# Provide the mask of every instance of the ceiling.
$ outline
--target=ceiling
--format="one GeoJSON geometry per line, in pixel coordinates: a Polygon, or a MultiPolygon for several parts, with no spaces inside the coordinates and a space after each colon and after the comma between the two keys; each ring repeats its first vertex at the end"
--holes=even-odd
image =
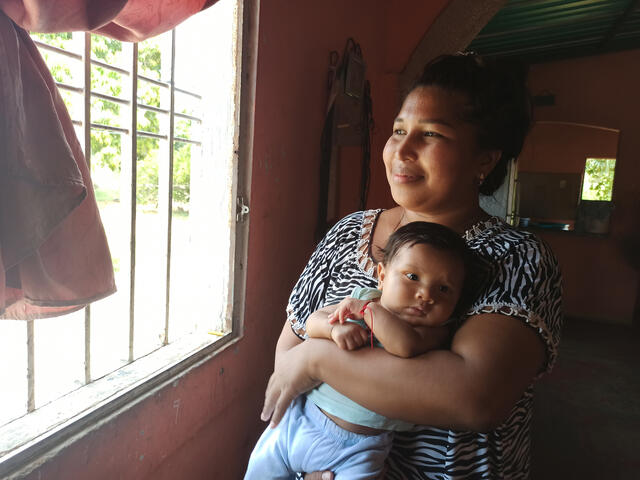
{"type": "Polygon", "coordinates": [[[505,5],[489,22],[467,48],[483,55],[510,56],[517,56],[525,61],[532,63],[631,49],[640,48],[640,0],[509,0],[505,5]]]}

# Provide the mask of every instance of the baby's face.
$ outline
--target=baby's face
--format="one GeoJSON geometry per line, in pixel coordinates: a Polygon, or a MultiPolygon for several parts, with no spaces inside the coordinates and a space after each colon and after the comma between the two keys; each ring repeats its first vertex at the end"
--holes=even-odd
{"type": "Polygon", "coordinates": [[[451,251],[444,251],[427,244],[418,244],[408,247],[402,247],[388,265],[378,264],[378,272],[379,286],[382,291],[380,302],[386,308],[413,326],[439,326],[451,317],[462,291],[464,279],[464,265],[462,259],[451,251]]]}

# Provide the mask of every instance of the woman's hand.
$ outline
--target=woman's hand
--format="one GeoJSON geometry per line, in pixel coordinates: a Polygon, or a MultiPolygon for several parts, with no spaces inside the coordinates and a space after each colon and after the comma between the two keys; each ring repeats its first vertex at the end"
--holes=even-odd
{"type": "Polygon", "coordinates": [[[287,350],[278,352],[276,359],[274,371],[269,380],[265,395],[265,401],[261,415],[262,420],[267,421],[271,418],[271,428],[275,427],[279,423],[288,407],[296,397],[322,383],[313,376],[311,367],[318,349],[327,340],[309,339],[287,350]]]}
{"type": "Polygon", "coordinates": [[[353,323],[347,323],[343,324],[334,325],[331,331],[331,338],[342,350],[355,350],[367,344],[369,340],[369,332],[357,324],[353,323]]]}

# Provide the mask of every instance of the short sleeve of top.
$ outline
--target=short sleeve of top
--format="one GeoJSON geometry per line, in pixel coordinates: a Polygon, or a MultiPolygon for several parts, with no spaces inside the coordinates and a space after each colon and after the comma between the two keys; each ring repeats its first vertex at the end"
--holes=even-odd
{"type": "Polygon", "coordinates": [[[294,287],[290,296],[287,308],[287,317],[295,333],[301,338],[306,338],[305,324],[309,315],[324,306],[335,304],[351,294],[354,286],[369,287],[377,287],[377,280],[373,277],[374,265],[368,254],[369,238],[380,209],[356,212],[347,216],[334,225],[317,246],[294,287]]]}
{"type": "Polygon", "coordinates": [[[475,300],[467,312],[467,316],[483,313],[497,313],[520,318],[540,335],[546,346],[546,361],[543,371],[550,371],[556,359],[562,321],[561,298],[561,278],[557,260],[547,245],[531,233],[518,230],[494,217],[489,221],[478,224],[464,234],[468,247],[476,254],[477,263],[472,274],[477,282],[475,300]]]}

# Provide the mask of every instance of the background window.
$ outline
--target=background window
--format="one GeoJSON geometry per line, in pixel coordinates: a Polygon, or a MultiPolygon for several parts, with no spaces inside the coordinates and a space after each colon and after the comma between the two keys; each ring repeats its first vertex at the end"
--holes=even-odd
{"type": "Polygon", "coordinates": [[[581,197],[582,200],[605,201],[612,201],[612,195],[616,158],[586,158],[581,197]]]}

